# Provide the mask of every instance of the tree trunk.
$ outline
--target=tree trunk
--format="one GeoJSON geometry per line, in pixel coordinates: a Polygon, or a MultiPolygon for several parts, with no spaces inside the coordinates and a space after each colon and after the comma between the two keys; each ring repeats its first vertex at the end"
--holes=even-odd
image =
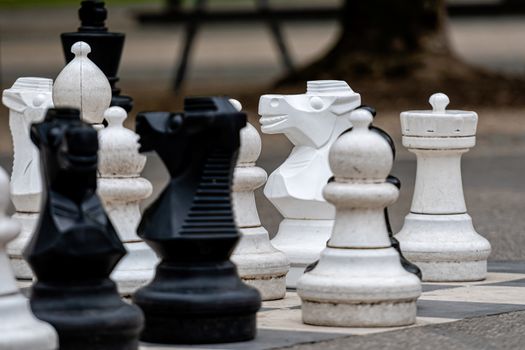
{"type": "Polygon", "coordinates": [[[518,88],[522,93],[525,89],[525,85],[521,79],[509,79],[466,64],[455,56],[450,47],[447,32],[447,20],[445,0],[345,0],[341,18],[341,34],[334,46],[321,58],[311,64],[292,73],[278,81],[277,86],[287,90],[294,85],[303,84],[306,80],[329,79],[345,80],[354,88],[367,96],[398,99],[404,94],[407,100],[424,99],[434,92],[441,90],[455,96],[460,103],[490,103],[496,99],[501,103],[512,103],[521,98],[514,91],[518,88]],[[495,83],[504,85],[497,93],[495,83]]]}

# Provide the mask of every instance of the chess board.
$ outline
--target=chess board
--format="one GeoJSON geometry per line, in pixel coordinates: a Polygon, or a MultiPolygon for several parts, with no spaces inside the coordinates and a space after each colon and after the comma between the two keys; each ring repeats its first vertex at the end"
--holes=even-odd
{"type": "MultiPolygon", "coordinates": [[[[408,327],[419,327],[432,324],[452,322],[468,318],[479,317],[516,311],[525,310],[525,262],[489,262],[489,275],[485,281],[465,283],[423,283],[423,292],[418,301],[417,324],[408,327]]],[[[152,344],[143,344],[140,350],[193,349],[205,350],[210,349],[245,349],[256,350],[271,349],[344,337],[384,332],[401,329],[407,327],[385,328],[348,328],[312,326],[303,324],[301,320],[301,306],[300,300],[295,291],[289,290],[284,300],[263,302],[263,306],[258,314],[258,336],[255,340],[243,343],[187,346],[164,346],[152,344]]]]}

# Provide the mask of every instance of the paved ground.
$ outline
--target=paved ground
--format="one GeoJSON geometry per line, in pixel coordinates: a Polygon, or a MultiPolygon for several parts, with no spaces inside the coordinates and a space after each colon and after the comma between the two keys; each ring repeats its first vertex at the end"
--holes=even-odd
{"type": "Polygon", "coordinates": [[[399,350],[415,349],[422,350],[448,349],[461,350],[489,350],[522,349],[525,341],[525,311],[521,311],[505,314],[468,319],[449,324],[441,324],[371,335],[364,337],[349,337],[294,346],[285,348],[292,350],[308,350],[319,349],[330,350],[341,349],[350,350],[354,349],[365,350],[374,350],[378,349],[399,350]]]}

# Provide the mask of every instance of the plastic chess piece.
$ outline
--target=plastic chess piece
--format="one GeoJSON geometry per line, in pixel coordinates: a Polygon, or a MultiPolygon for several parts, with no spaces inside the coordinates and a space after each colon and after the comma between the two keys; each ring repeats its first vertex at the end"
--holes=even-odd
{"type": "Polygon", "coordinates": [[[235,265],[228,259],[240,237],[232,210],[231,187],[233,173],[240,141],[239,132],[246,124],[246,116],[234,108],[226,97],[186,98],[184,113],[153,112],[138,114],[136,122],[136,129],[141,138],[141,151],[156,151],[166,166],[171,178],[167,186],[155,202],[144,213],[137,233],[158,253],[161,259],[152,282],[135,293],[132,301],[141,307],[145,315],[145,328],[140,339],[144,341],[158,343],[222,343],[254,339],[256,332],[256,312],[260,307],[261,299],[257,290],[244,284],[239,277],[235,265]]]}
{"type": "Polygon", "coordinates": [[[87,56],[91,51],[90,46],[84,42],[77,42],[71,46],[71,52],[76,56],[70,63],[66,65],[56,78],[53,88],[53,100],[55,108],[76,108],[80,110],[82,120],[100,129],[102,126],[104,111],[109,107],[111,100],[111,90],[109,82],[104,74],[87,56]]]}
{"type": "Polygon", "coordinates": [[[133,106],[133,101],[131,97],[120,95],[121,91],[115,84],[120,80],[117,76],[125,39],[125,34],[121,33],[109,32],[105,24],[107,17],[107,11],[103,1],[82,1],[78,14],[81,21],[81,25],[77,32],[65,33],[61,34],[61,40],[65,58],[67,63],[71,62],[75,56],[70,50],[73,44],[80,41],[86,42],[91,47],[93,51],[90,56],[91,60],[103,71],[110,83],[112,92],[111,106],[119,106],[130,112],[133,106]]]}
{"type": "Polygon", "coordinates": [[[126,251],[104,210],[96,191],[97,183],[98,138],[95,129],[80,120],[78,109],[49,109],[44,121],[31,127],[31,138],[40,150],[44,178],[47,194],[37,230],[25,251],[24,256],[32,268],[36,278],[31,295],[31,307],[36,316],[54,326],[58,333],[61,350],[123,349],[138,349],[138,338],[143,325],[143,316],[138,308],[121,300],[115,284],[108,276],[126,251]]]}
{"type": "Polygon", "coordinates": [[[391,246],[383,209],[394,203],[398,196],[398,189],[386,180],[393,164],[393,153],[386,139],[369,128],[373,115],[363,108],[351,113],[352,130],[341,135],[331,148],[329,156],[329,162],[335,178],[325,186],[323,193],[327,201],[332,202],[337,210],[332,234],[326,248],[322,252],[317,266],[301,277],[298,283],[298,293],[302,300],[302,311],[303,321],[308,324],[331,326],[367,327],[398,326],[413,324],[416,319],[416,300],[421,293],[421,285],[419,279],[401,266],[399,253],[391,246]]]}
{"type": "Polygon", "coordinates": [[[29,302],[18,290],[14,276],[12,272],[9,259],[6,250],[6,245],[15,238],[19,234],[21,226],[15,221],[8,218],[5,214],[8,205],[9,197],[9,184],[8,177],[4,170],[0,167],[0,313],[1,317],[0,328],[0,349],[19,350],[53,350],[58,348],[58,339],[55,330],[49,325],[35,318],[30,309],[29,302]]]}
{"type": "Polygon", "coordinates": [[[46,110],[52,106],[52,79],[23,77],[18,79],[10,89],[4,90],[2,101],[5,106],[9,108],[9,122],[13,143],[14,154],[13,168],[11,176],[11,197],[16,210],[13,218],[21,224],[21,233],[8,247],[8,253],[12,261],[15,276],[20,279],[32,279],[32,271],[22,257],[22,252],[34,231],[38,218],[41,202],[42,189],[39,156],[37,149],[30,140],[29,130],[32,123],[41,121],[44,117],[46,110]]]}
{"type": "MultiPolygon", "coordinates": [[[[234,172],[233,189],[233,203],[236,221],[241,233],[241,238],[231,258],[236,265],[243,281],[249,285],[258,289],[261,294],[262,300],[272,300],[284,298],[286,293],[286,282],[285,278],[289,268],[289,263],[286,255],[273,247],[267,231],[261,224],[256,207],[254,191],[266,183],[267,175],[263,169],[255,165],[261,151],[261,138],[253,125],[249,123],[240,131],[240,149],[236,167],[234,172]]],[[[240,113],[242,107],[238,101],[230,100],[240,113]]]]}
{"type": "Polygon", "coordinates": [[[123,126],[124,121],[127,117],[126,111],[120,107],[111,107],[103,114],[109,126],[99,131],[99,170],[98,193],[113,224],[126,248],[128,253],[117,266],[111,276],[118,286],[119,292],[123,295],[130,295],[139,287],[144,285],[152,279],[158,259],[150,247],[138,237],[136,232],[141,216],[139,205],[140,201],[150,196],[152,192],[151,182],[139,176],[146,163],[146,156],[139,154],[138,135],[123,126]]]}
{"type": "Polygon", "coordinates": [[[396,236],[406,257],[421,268],[424,281],[472,281],[485,279],[487,271],[487,259],[491,250],[490,243],[476,232],[472,224],[472,220],[467,211],[463,191],[461,171],[461,156],[475,145],[475,138],[478,116],[474,111],[445,110],[450,100],[446,95],[439,93],[431,96],[429,101],[434,110],[429,111],[409,111],[401,113],[401,123],[403,138],[403,145],[417,155],[417,170],[416,181],[411,209],[405,220],[403,228],[396,236]]]}
{"type": "Polygon", "coordinates": [[[335,212],[333,206],[322,197],[322,189],[332,175],[328,162],[329,149],[339,135],[350,127],[349,113],[361,105],[360,95],[356,93],[343,81],[309,81],[306,94],[296,95],[265,95],[260,98],[259,108],[261,131],[268,134],[283,133],[294,145],[292,152],[281,166],[271,174],[264,189],[264,194],[283,216],[284,220],[280,224],[277,234],[272,240],[272,244],[289,258],[291,265],[286,282],[288,287],[295,287],[297,280],[309,264],[316,261],[330,236],[335,212]]]}

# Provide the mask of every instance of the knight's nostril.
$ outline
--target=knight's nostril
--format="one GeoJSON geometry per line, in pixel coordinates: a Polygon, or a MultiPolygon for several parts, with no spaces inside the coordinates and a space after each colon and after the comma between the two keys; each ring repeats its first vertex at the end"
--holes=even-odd
{"type": "Polygon", "coordinates": [[[274,108],[278,107],[279,105],[279,100],[276,98],[272,98],[270,102],[270,106],[274,108]]]}

